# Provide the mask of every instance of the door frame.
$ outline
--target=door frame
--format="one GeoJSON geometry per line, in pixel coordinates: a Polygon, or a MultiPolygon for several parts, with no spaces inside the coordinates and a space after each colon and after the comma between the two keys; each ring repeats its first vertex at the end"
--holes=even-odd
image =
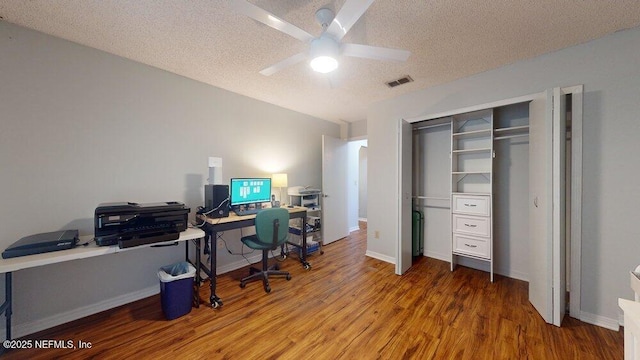
{"type": "MultiPolygon", "coordinates": [[[[570,300],[570,316],[577,319],[581,320],[581,263],[582,225],[582,187],[583,127],[583,85],[560,87],[564,93],[572,95],[571,162],[571,235],[570,286],[571,295],[570,300]]],[[[427,114],[415,117],[405,118],[404,120],[410,123],[440,118],[468,112],[532,101],[545,92],[541,92],[487,103],[464,107],[442,112],[427,114]]],[[[398,251],[396,255],[397,264],[401,248],[401,242],[398,238],[398,251]]],[[[402,195],[398,186],[398,198],[400,199],[402,195]]],[[[398,150],[402,149],[400,143],[398,150]]],[[[401,227],[400,221],[397,228],[401,227]]]]}

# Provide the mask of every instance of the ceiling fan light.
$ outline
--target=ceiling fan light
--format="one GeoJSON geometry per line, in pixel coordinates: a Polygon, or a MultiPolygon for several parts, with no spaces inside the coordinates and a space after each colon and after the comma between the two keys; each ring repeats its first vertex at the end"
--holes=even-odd
{"type": "Polygon", "coordinates": [[[335,58],[328,56],[318,56],[311,60],[310,65],[313,70],[317,72],[324,73],[328,73],[335,70],[338,66],[338,62],[335,58]]]}

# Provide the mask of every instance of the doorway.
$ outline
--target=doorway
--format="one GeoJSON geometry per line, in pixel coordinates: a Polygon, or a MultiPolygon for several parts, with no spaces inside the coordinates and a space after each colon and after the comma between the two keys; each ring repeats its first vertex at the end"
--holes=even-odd
{"type": "Polygon", "coordinates": [[[348,142],[347,180],[348,188],[347,194],[348,200],[348,208],[347,212],[348,216],[349,232],[359,230],[359,221],[366,221],[367,189],[367,139],[357,139],[348,142]]]}

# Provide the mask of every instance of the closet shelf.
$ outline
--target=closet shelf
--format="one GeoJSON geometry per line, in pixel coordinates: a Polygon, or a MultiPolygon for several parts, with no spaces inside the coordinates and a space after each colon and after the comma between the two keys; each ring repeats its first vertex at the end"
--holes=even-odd
{"type": "Polygon", "coordinates": [[[455,139],[464,138],[479,137],[490,136],[492,132],[492,129],[482,129],[484,130],[479,130],[463,132],[453,133],[452,136],[455,139]]]}
{"type": "Polygon", "coordinates": [[[491,173],[491,171],[455,171],[450,174],[455,175],[466,175],[475,174],[486,175],[490,175],[491,173]]]}
{"type": "Polygon", "coordinates": [[[502,135],[513,134],[517,133],[528,132],[530,126],[526,125],[524,126],[516,126],[504,128],[500,128],[494,129],[494,133],[500,134],[502,137],[502,135]]]}
{"type": "Polygon", "coordinates": [[[464,195],[483,196],[488,196],[492,195],[491,193],[477,192],[452,192],[452,195],[464,195]]]}
{"type": "Polygon", "coordinates": [[[476,148],[474,149],[465,149],[453,150],[452,153],[457,154],[464,155],[462,154],[482,153],[489,153],[493,150],[490,148],[476,148]]]}
{"type": "Polygon", "coordinates": [[[413,196],[414,199],[423,200],[438,200],[449,201],[450,199],[450,197],[445,197],[427,196],[413,196]]]}

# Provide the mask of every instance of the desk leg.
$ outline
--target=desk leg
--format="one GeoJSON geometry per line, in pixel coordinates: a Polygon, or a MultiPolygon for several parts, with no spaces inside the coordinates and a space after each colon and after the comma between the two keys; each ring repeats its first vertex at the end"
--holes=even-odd
{"type": "MultiPolygon", "coordinates": [[[[6,340],[12,340],[11,329],[12,303],[12,272],[7,272],[5,275],[5,301],[0,307],[0,312],[4,312],[6,319],[6,340]]],[[[6,350],[3,346],[0,350],[0,354],[6,350]]]]}
{"type": "Polygon", "coordinates": [[[196,276],[195,280],[197,281],[196,290],[197,290],[196,297],[196,308],[199,308],[200,303],[200,299],[199,292],[202,279],[200,270],[201,266],[201,251],[202,239],[200,238],[195,240],[196,252],[196,276]]]}
{"type": "Polygon", "coordinates": [[[196,269],[194,280],[192,306],[199,308],[200,302],[199,292],[201,280],[200,272],[201,252],[201,238],[191,240],[195,246],[195,264],[191,262],[189,255],[189,241],[185,241],[185,247],[186,251],[185,256],[186,261],[193,265],[196,269]]]}
{"type": "Polygon", "coordinates": [[[302,225],[301,229],[302,237],[302,243],[301,262],[303,266],[304,269],[307,270],[311,268],[311,267],[310,263],[306,261],[307,253],[307,236],[306,225],[307,221],[306,214],[302,219],[302,225]]]}
{"type": "Polygon", "coordinates": [[[217,271],[216,267],[217,259],[217,233],[215,230],[211,230],[210,233],[210,271],[210,300],[212,308],[217,308],[223,305],[222,301],[216,294],[217,271]]]}

